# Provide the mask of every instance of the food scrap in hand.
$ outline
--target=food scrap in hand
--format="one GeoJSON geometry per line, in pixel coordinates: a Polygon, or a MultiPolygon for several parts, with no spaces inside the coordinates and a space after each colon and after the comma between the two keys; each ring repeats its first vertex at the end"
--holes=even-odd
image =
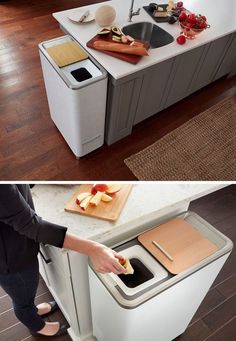
{"type": "Polygon", "coordinates": [[[125,258],[121,260],[119,260],[119,261],[122,266],[126,269],[125,275],[132,274],[134,273],[134,270],[129,260],[130,259],[125,259],[125,258]]]}

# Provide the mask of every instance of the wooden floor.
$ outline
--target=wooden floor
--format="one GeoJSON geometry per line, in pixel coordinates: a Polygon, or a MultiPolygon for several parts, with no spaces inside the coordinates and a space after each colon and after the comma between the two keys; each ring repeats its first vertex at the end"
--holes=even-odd
{"type": "MultiPolygon", "coordinates": [[[[235,247],[216,280],[202,303],[190,324],[185,333],[174,340],[177,341],[235,341],[236,330],[236,249],[235,247]]],[[[203,217],[232,240],[236,245],[236,185],[232,185],[197,200],[191,203],[190,209],[203,217]]],[[[28,330],[18,321],[14,315],[9,298],[0,287],[0,341],[13,341],[34,340],[35,338],[29,336],[28,330]]],[[[51,295],[41,278],[37,294],[36,302],[39,303],[51,299],[51,295]]],[[[59,320],[65,322],[63,315],[59,312],[55,312],[50,318],[51,321],[59,320]]],[[[55,340],[70,341],[69,335],[55,340]]],[[[46,338],[41,337],[36,340],[43,340],[46,338]]]]}
{"type": "Polygon", "coordinates": [[[226,97],[236,92],[236,77],[229,79],[222,79],[153,117],[141,123],[134,128],[132,135],[110,146],[104,146],[79,160],[76,159],[49,117],[49,113],[40,64],[37,45],[41,42],[62,35],[57,23],[50,13],[92,3],[100,0],[41,0],[12,0],[0,3],[0,82],[1,86],[0,101],[0,180],[129,180],[136,178],[124,164],[123,160],[132,154],[146,147],[199,113],[226,97]]]}

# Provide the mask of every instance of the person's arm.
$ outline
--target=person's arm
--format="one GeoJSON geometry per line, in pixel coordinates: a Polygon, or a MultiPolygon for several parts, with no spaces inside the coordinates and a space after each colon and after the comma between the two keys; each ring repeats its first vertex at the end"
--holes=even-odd
{"type": "Polygon", "coordinates": [[[59,225],[53,224],[38,217],[34,210],[29,205],[19,191],[16,185],[0,185],[0,220],[14,228],[18,233],[36,241],[62,248],[63,247],[88,255],[90,257],[95,269],[100,272],[105,272],[124,273],[125,269],[118,263],[117,259],[123,259],[123,257],[105,246],[95,242],[83,239],[71,234],[67,233],[67,228],[59,225]]]}
{"type": "Polygon", "coordinates": [[[112,272],[116,274],[122,273],[126,272],[125,268],[120,264],[118,260],[123,260],[124,257],[111,249],[99,243],[81,238],[75,235],[71,234],[67,232],[65,236],[63,247],[89,256],[92,262],[94,269],[99,272],[102,273],[112,272]]]}
{"type": "Polygon", "coordinates": [[[16,232],[29,238],[34,240],[34,241],[52,245],[58,247],[62,247],[64,242],[65,235],[67,230],[67,227],[62,226],[54,224],[44,220],[36,214],[36,213],[29,205],[21,194],[16,185],[11,184],[7,185],[3,184],[0,187],[0,221],[6,224],[11,226],[16,232]]]}

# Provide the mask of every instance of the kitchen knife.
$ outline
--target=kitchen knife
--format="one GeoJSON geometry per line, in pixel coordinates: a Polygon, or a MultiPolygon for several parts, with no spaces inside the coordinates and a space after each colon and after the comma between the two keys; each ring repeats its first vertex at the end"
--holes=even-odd
{"type": "Polygon", "coordinates": [[[79,20],[80,24],[81,23],[87,18],[90,13],[88,9],[86,12],[85,10],[85,12],[81,17],[79,20]]]}

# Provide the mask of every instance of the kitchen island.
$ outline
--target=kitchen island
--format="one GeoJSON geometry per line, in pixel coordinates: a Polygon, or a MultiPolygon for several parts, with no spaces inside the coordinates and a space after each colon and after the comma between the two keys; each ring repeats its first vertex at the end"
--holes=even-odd
{"type": "MultiPolygon", "coordinates": [[[[100,64],[105,68],[109,75],[106,120],[105,140],[109,145],[130,134],[134,125],[157,113],[203,87],[225,75],[233,74],[236,69],[236,3],[228,0],[223,3],[219,0],[210,0],[206,2],[186,0],[183,5],[192,12],[205,14],[211,27],[198,35],[196,39],[187,41],[185,45],[178,45],[175,40],[166,46],[149,50],[149,56],[143,58],[135,65],[117,59],[90,48],[86,48],[86,43],[101,29],[95,21],[80,25],[71,21],[67,16],[78,9],[54,13],[53,15],[60,25],[63,31],[71,36],[100,64]]],[[[117,16],[113,24],[121,28],[129,24],[127,19],[130,6],[130,1],[113,0],[108,3],[115,8],[117,16]]],[[[132,17],[133,23],[142,22],[155,22],[142,7],[149,3],[142,0],[136,0],[134,9],[141,7],[140,15],[132,17]]],[[[161,28],[165,30],[175,38],[179,35],[180,31],[178,24],[158,23],[161,28]]],[[[83,10],[89,9],[91,13],[95,13],[96,9],[107,2],[79,8],[83,10]]]]}
{"type": "MultiPolygon", "coordinates": [[[[134,184],[131,192],[118,220],[114,223],[71,213],[65,212],[64,208],[76,189],[75,187],[66,187],[54,185],[36,185],[33,189],[33,199],[35,204],[36,212],[45,219],[57,224],[61,224],[68,227],[69,231],[85,238],[92,239],[112,247],[120,242],[140,233],[151,227],[156,225],[173,216],[187,210],[190,202],[191,201],[214,191],[224,186],[217,184],[174,184],[157,183],[153,184],[134,184]]],[[[89,292],[88,275],[88,260],[86,256],[63,249],[59,249],[49,246],[42,246],[41,250],[44,255],[39,257],[40,263],[40,271],[48,287],[58,303],[70,325],[69,334],[73,340],[93,340],[89,292]]]]}

